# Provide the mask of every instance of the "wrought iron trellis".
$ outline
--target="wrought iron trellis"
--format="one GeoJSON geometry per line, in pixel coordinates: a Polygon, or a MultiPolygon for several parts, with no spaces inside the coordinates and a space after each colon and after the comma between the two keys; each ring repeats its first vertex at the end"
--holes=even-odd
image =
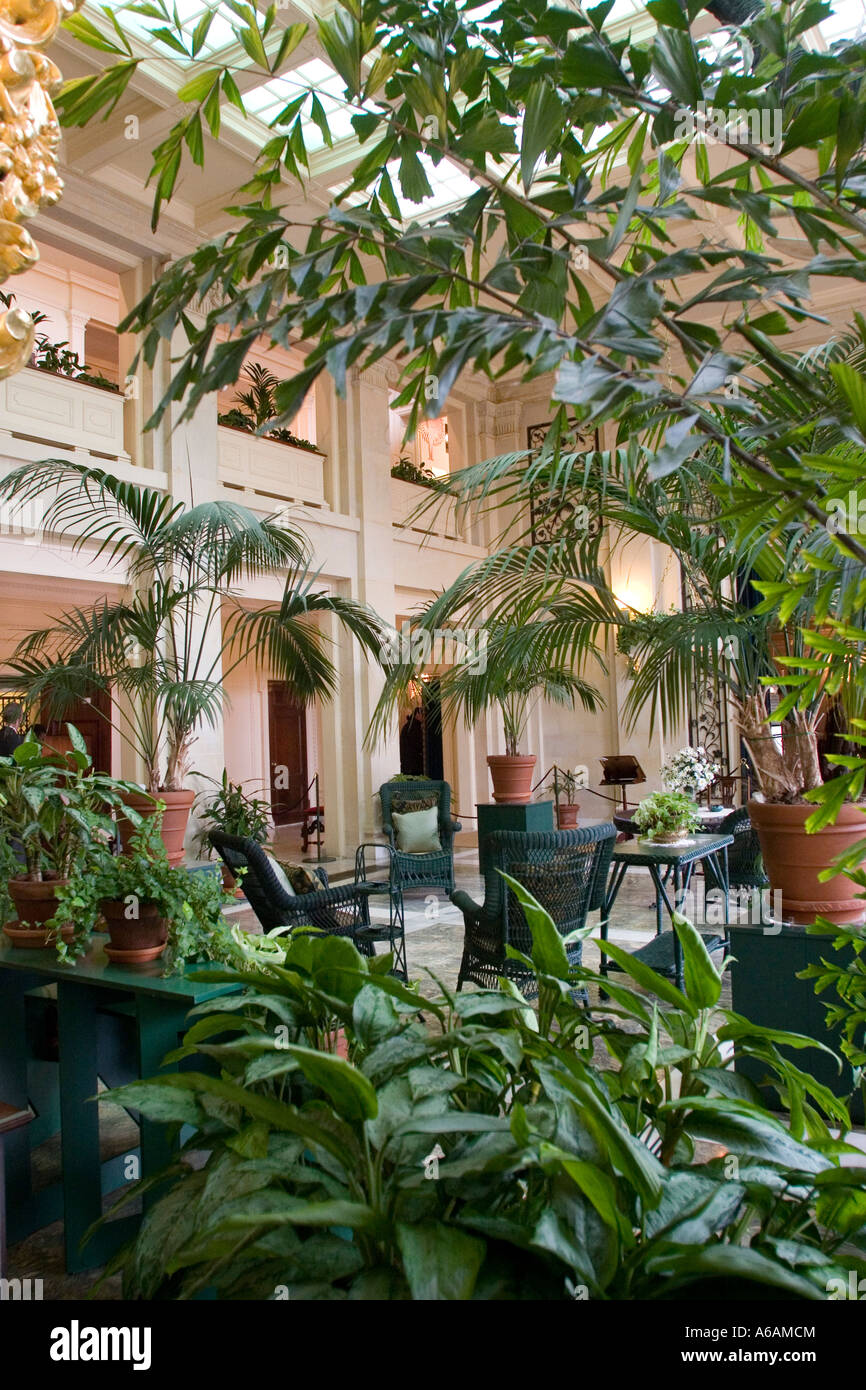
{"type": "MultiPolygon", "coordinates": [[[[726,687],[716,668],[712,673],[704,678],[696,677],[691,683],[688,691],[687,708],[689,741],[692,746],[703,746],[711,758],[725,771],[738,769],[741,761],[738,752],[732,763],[732,751],[730,743],[729,706],[726,687]]],[[[693,611],[696,607],[697,591],[681,567],[681,590],[683,611],[693,611]]]]}
{"type": "MultiPolygon", "coordinates": [[[[572,526],[580,504],[580,497],[566,496],[560,491],[534,487],[530,491],[530,523],[532,545],[540,545],[555,542],[572,526]]],[[[581,433],[576,426],[563,442],[569,447],[597,451],[600,446],[599,431],[581,433]]],[[[527,427],[527,449],[531,454],[543,446],[551,421],[527,427]]],[[[592,515],[586,532],[591,539],[601,532],[601,518],[597,515],[592,515]]]]}

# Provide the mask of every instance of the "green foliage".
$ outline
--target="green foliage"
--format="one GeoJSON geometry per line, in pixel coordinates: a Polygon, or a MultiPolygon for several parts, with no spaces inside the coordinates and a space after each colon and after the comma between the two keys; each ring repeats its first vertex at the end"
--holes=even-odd
{"type": "Polygon", "coordinates": [[[424,487],[435,488],[439,485],[439,480],[430,469],[423,465],[417,465],[407,456],[401,456],[391,469],[391,476],[401,480],[411,482],[424,487]]]}
{"type": "Polygon", "coordinates": [[[51,924],[54,928],[71,921],[75,929],[70,943],[56,935],[57,957],[70,961],[84,952],[99,921],[103,901],[124,902],[132,908],[154,903],[168,922],[168,940],[163,960],[168,971],[179,968],[186,961],[223,961],[238,965],[240,958],[236,939],[222,915],[222,907],[234,901],[232,895],[224,892],[218,875],[170,866],[161,837],[161,814],[139,819],[138,827],[131,836],[128,854],[114,855],[106,847],[93,846],[76,861],[68,884],[57,892],[57,908],[51,924]]]}
{"type": "Polygon", "coordinates": [[[122,808],[137,825],[138,814],[124,807],[123,794],[138,788],[94,770],[82,735],[72,724],[66,726],[73,748],[63,755],[42,747],[31,734],[7,757],[0,757],[0,840],[5,845],[4,866],[13,875],[40,882],[45,874],[66,878],[83,859],[114,837],[115,827],[111,812],[122,808]],[[10,849],[13,842],[22,848],[26,866],[25,874],[10,849]]]}
{"type": "Polygon", "coordinates": [[[218,424],[262,434],[266,437],[314,452],[319,452],[311,441],[297,437],[289,430],[277,428],[268,430],[267,425],[278,412],[275,393],[280,381],[266,368],[256,363],[245,364],[244,372],[251,384],[250,389],[236,395],[240,405],[218,416],[218,424]]]}
{"type": "Polygon", "coordinates": [[[824,1121],[847,1129],[845,1106],[781,1055],[780,1046],[813,1046],[798,1035],[764,1033],[718,1006],[720,981],[697,932],[678,921],[686,967],[685,993],[610,944],[632,978],[606,981],[584,967],[571,974],[552,919],[514,883],[534,932],[532,962],[539,986],[538,1013],[504,980],[498,989],[423,997],[387,974],[389,958],[363,959],[345,939],[292,935],[281,963],[243,976],[209,971],[206,978],[246,984],[248,992],[202,1006],[174,1059],[206,1059],[212,1068],[163,1075],[114,1091],[111,1100],[172,1125],[193,1125],[187,1151],[208,1157],[175,1165],[134,1242],[107,1270],[122,1269],[125,1298],[187,1298],[207,1289],[226,1299],[652,1299],[710,1296],[720,1276],[744,1298],[771,1288],[777,1297],[823,1299],[828,1279],[866,1268],[861,1169],[840,1168],[841,1155],[854,1152],[824,1121]],[[733,1070],[727,1040],[762,1063],[791,1104],[790,1126],[766,1111],[756,1089],[733,1070]],[[612,1000],[591,1015],[573,1001],[576,984],[604,985],[612,1000]]]}
{"type": "Polygon", "coordinates": [[[328,639],[316,628],[314,614],[330,614],[371,653],[380,653],[380,624],[369,609],[353,600],[317,589],[305,538],[277,515],[261,518],[245,507],[219,499],[187,508],[163,492],[129,483],[103,471],[59,459],[16,468],[0,481],[0,497],[16,506],[38,498],[43,505],[45,528],[69,540],[74,550],[86,550],[89,561],[121,567],[130,589],[121,597],[67,610],[57,622],[22,639],[9,664],[26,684],[29,698],[46,705],[52,717],[62,716],[74,702],[96,690],[108,693],[119,731],[145,761],[149,791],[182,789],[199,727],[216,722],[225,701],[224,683],[232,670],[249,659],[266,664],[273,675],[288,682],[299,700],[328,699],[336,688],[337,672],[327,650],[328,639]],[[248,610],[240,603],[238,589],[246,581],[273,574],[285,575],[281,600],[276,608],[248,610]]]}
{"type": "Polygon", "coordinates": [[[685,833],[699,828],[701,823],[697,805],[692,799],[680,793],[670,792],[652,793],[643,799],[632,814],[632,819],[649,840],[677,832],[685,833]]]}
{"type": "Polygon", "coordinates": [[[267,840],[270,828],[270,807],[268,801],[246,794],[242,784],[232,784],[224,768],[220,783],[208,778],[216,788],[215,792],[207,794],[206,798],[195,810],[202,827],[195,840],[201,850],[209,850],[208,835],[212,828],[229,834],[247,837],[261,844],[267,840]]]}

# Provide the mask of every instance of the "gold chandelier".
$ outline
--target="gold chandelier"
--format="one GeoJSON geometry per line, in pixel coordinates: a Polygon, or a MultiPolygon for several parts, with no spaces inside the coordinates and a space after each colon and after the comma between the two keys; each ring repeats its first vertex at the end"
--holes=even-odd
{"type": "MultiPolygon", "coordinates": [[[[61,130],[51,99],[62,81],[60,71],[42,50],[52,41],[62,20],[78,8],[83,0],[0,0],[0,282],[37,264],[39,252],[29,232],[20,224],[58,201],[63,186],[56,165],[61,130]]],[[[33,347],[34,326],[28,314],[16,307],[0,308],[0,379],[11,375],[27,363],[33,347]]]]}

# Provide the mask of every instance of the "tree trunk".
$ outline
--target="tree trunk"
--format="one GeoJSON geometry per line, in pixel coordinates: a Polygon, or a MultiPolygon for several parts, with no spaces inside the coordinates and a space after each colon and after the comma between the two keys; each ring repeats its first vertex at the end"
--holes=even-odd
{"type": "Polygon", "coordinates": [[[739,726],[755,770],[760,789],[769,801],[792,802],[802,799],[803,793],[822,784],[817,746],[817,736],[813,719],[800,711],[794,711],[783,727],[781,751],[770,730],[763,694],[753,693],[744,701],[734,700],[739,726]]]}

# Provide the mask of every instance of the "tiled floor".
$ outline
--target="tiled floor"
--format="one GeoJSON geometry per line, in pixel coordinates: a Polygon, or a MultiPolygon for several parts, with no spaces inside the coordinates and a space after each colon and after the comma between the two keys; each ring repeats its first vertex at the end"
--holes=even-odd
{"type": "MultiPolygon", "coordinates": [[[[452,989],[456,984],[463,943],[463,917],[443,893],[413,892],[406,900],[407,959],[410,977],[421,982],[422,991],[436,989],[431,975],[452,989]]],[[[43,1278],[45,1298],[81,1298],[94,1281],[96,1275],[68,1276],[64,1271],[61,1224],[56,1222],[10,1250],[10,1276],[43,1278]]],[[[653,938],[655,927],[652,885],[646,872],[632,870],[626,877],[612,916],[610,937],[632,951],[653,938]]],[[[124,1111],[103,1107],[103,1152],[104,1158],[134,1148],[138,1132],[124,1111]]],[[[477,850],[459,850],[455,856],[456,885],[479,901],[483,899],[483,883],[478,871],[477,850]]],[[[59,1144],[54,1140],[40,1151],[40,1182],[51,1180],[58,1172],[59,1144]]],[[[592,967],[599,965],[599,951],[592,939],[585,945],[584,960],[592,967]]],[[[108,1282],[96,1296],[102,1298],[120,1298],[117,1279],[108,1282]]],[[[351,874],[352,863],[340,861],[326,865],[330,875],[351,874]]],[[[255,921],[249,909],[239,908],[238,917],[244,926],[255,927],[255,921]]],[[[374,914],[387,921],[387,908],[376,904],[374,914]]],[[[722,1003],[729,1003],[729,986],[723,986],[722,1003]]]]}

